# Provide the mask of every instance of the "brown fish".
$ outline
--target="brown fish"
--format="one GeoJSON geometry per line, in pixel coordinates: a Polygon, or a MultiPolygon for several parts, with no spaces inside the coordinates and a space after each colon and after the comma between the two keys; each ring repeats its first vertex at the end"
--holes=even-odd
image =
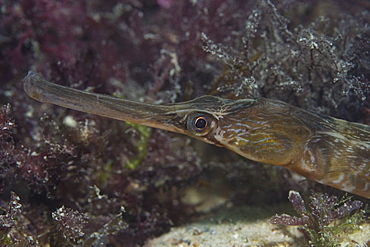
{"type": "Polygon", "coordinates": [[[115,97],[81,91],[51,83],[38,74],[30,71],[24,79],[24,90],[30,97],[42,102],[54,104],[64,107],[114,119],[126,121],[188,135],[214,145],[227,148],[249,159],[260,162],[283,166],[288,169],[314,181],[365,197],[370,199],[370,126],[362,124],[349,122],[328,116],[317,114],[301,109],[280,101],[263,98],[231,100],[212,96],[203,96],[190,101],[163,105],[157,105],[135,102],[115,97]]]}

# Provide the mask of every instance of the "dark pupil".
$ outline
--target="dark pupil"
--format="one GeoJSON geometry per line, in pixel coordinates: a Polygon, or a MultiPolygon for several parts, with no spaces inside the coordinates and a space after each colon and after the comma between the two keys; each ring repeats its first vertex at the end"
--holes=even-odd
{"type": "Polygon", "coordinates": [[[198,128],[201,129],[206,127],[207,123],[205,119],[203,118],[200,118],[196,119],[195,125],[197,129],[198,128]]]}

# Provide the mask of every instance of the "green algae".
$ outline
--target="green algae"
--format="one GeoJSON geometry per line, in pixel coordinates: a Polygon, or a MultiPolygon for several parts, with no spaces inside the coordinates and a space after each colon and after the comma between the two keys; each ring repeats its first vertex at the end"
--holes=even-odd
{"type": "Polygon", "coordinates": [[[133,170],[137,168],[142,162],[146,156],[146,155],[148,151],[148,142],[152,132],[152,128],[145,126],[129,122],[125,122],[127,123],[131,126],[135,128],[140,134],[140,137],[137,146],[137,150],[138,152],[136,156],[125,164],[125,168],[126,167],[133,170]]]}

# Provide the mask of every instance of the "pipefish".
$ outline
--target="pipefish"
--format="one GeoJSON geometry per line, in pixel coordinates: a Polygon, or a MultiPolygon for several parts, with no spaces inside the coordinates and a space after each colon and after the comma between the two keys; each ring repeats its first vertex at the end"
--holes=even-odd
{"type": "Polygon", "coordinates": [[[282,166],[311,180],[345,191],[359,195],[366,198],[370,198],[370,126],[351,122],[307,111],[280,101],[263,98],[233,100],[210,96],[203,96],[189,101],[163,105],[158,105],[136,102],[115,97],[82,91],[51,83],[38,74],[30,71],[23,81],[24,90],[30,97],[41,102],[49,103],[68,108],[109,118],[131,122],[187,135],[211,144],[229,149],[248,159],[264,163],[282,166]]]}

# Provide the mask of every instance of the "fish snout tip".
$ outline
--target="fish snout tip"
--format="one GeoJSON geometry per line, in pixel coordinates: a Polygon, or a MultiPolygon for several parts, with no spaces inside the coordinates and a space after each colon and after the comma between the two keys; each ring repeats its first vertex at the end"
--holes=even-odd
{"type": "Polygon", "coordinates": [[[23,89],[29,97],[34,98],[32,99],[40,100],[42,93],[43,90],[41,89],[42,85],[43,77],[37,73],[31,70],[30,69],[25,77],[24,76],[23,83],[23,89]]]}

